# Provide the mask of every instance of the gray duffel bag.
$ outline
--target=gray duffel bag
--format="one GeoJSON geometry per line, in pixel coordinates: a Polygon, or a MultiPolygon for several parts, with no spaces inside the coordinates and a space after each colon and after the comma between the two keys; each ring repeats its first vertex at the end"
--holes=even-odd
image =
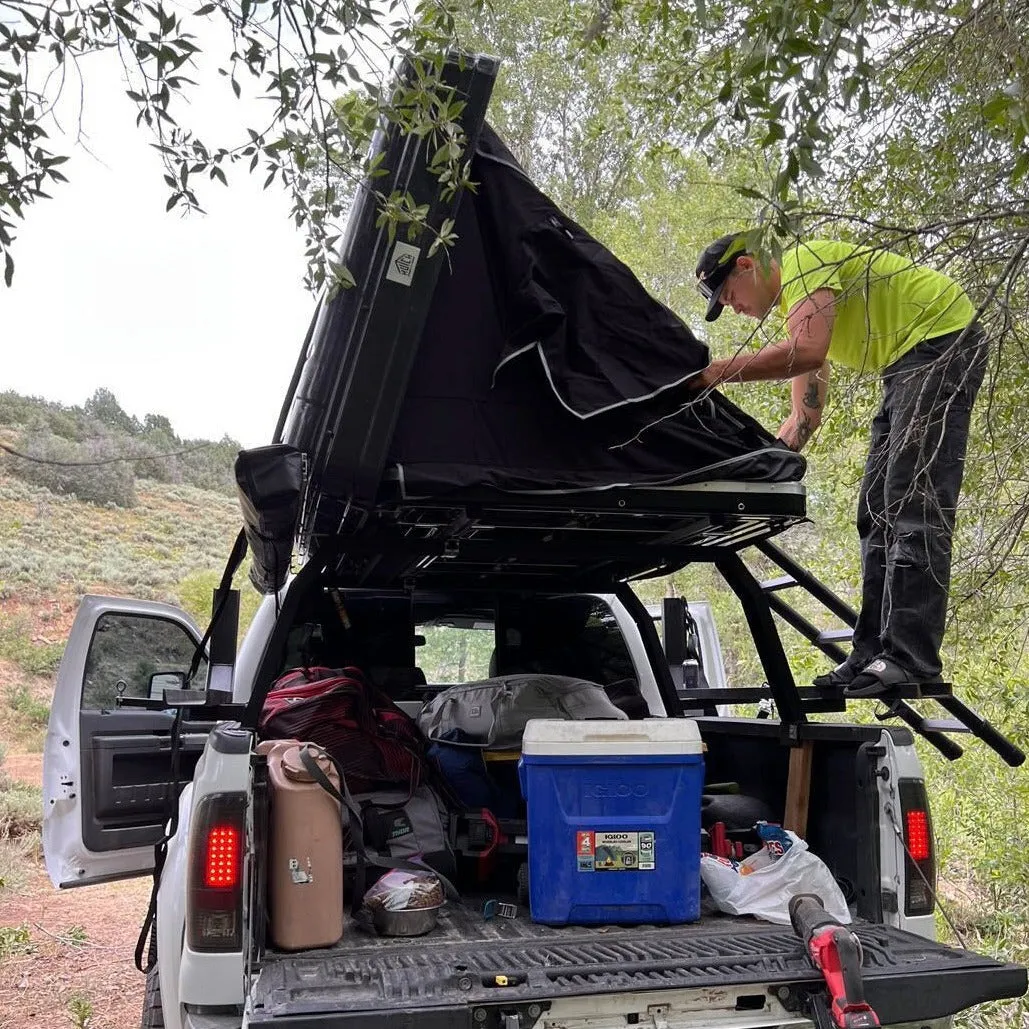
{"type": "Polygon", "coordinates": [[[535,718],[574,720],[610,719],[627,720],[628,716],[612,703],[601,686],[587,681],[565,676],[534,673],[517,673],[450,687],[426,702],[418,715],[417,724],[424,736],[434,742],[494,749],[516,749],[520,747],[526,722],[535,718]]]}

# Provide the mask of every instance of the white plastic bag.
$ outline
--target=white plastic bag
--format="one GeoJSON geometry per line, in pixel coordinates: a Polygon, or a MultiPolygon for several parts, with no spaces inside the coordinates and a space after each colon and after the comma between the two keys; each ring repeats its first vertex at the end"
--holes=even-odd
{"type": "MultiPolygon", "coordinates": [[[[804,893],[817,895],[822,901],[828,914],[844,925],[852,921],[844,896],[827,866],[815,855],[810,852],[805,842],[791,832],[792,846],[780,857],[769,863],[759,860],[752,863],[760,866],[746,874],[741,874],[739,864],[708,854],[701,854],[701,876],[719,910],[736,915],[749,915],[778,924],[789,925],[788,903],[793,895],[804,893]]],[[[763,848],[758,857],[767,853],[763,848]]]]}

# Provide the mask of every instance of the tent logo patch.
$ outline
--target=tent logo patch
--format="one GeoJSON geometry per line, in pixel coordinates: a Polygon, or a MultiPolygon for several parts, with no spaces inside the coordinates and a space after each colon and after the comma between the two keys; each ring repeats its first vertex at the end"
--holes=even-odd
{"type": "Polygon", "coordinates": [[[386,273],[386,279],[409,287],[413,279],[420,252],[418,247],[399,241],[395,242],[386,273]]]}

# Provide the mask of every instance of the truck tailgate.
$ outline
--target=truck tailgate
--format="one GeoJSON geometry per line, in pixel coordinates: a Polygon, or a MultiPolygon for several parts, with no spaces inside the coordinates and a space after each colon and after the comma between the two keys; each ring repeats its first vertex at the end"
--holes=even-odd
{"type": "MultiPolygon", "coordinates": [[[[452,905],[431,935],[416,939],[376,939],[347,924],[347,934],[337,948],[292,955],[268,954],[254,981],[248,1024],[257,1027],[288,1017],[291,1029],[350,1026],[440,1027],[514,1025],[496,1018],[500,1009],[520,1011],[523,1029],[533,1021],[524,1017],[530,1003],[535,1013],[561,998],[671,990],[755,987],[758,994],[771,989],[786,1008],[799,1011],[806,994],[823,986],[790,928],[716,915],[687,926],[647,927],[548,928],[522,919],[485,921],[477,911],[452,905]],[[497,976],[506,977],[507,985],[498,985],[497,976]]],[[[859,923],[853,927],[862,941],[867,998],[884,1024],[945,1016],[984,1001],[1022,995],[1027,988],[1027,969],[939,944],[891,927],[859,923]]]]}

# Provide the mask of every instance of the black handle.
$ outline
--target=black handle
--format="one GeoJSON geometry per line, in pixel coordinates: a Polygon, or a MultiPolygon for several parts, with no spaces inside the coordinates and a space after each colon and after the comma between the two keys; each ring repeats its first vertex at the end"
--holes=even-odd
{"type": "Polygon", "coordinates": [[[944,756],[951,761],[956,760],[962,756],[964,752],[962,747],[944,733],[932,730],[927,730],[922,728],[925,719],[901,698],[887,701],[888,713],[885,717],[892,715],[900,718],[916,732],[920,734],[944,756]]]}
{"type": "Polygon", "coordinates": [[[829,925],[841,925],[825,909],[822,901],[818,896],[809,894],[799,894],[793,896],[789,902],[788,909],[792,925],[796,933],[807,945],[815,934],[822,928],[829,925]]]}
{"type": "Polygon", "coordinates": [[[982,740],[989,746],[1011,767],[1019,767],[1025,762],[1026,754],[985,720],[956,697],[952,695],[937,698],[938,702],[947,710],[968,727],[975,736],[982,740]]]}
{"type": "Polygon", "coordinates": [[[849,1004],[865,1004],[865,999],[862,974],[862,954],[857,937],[849,930],[843,929],[835,932],[834,939],[840,959],[846,997],[849,1004]]]}

